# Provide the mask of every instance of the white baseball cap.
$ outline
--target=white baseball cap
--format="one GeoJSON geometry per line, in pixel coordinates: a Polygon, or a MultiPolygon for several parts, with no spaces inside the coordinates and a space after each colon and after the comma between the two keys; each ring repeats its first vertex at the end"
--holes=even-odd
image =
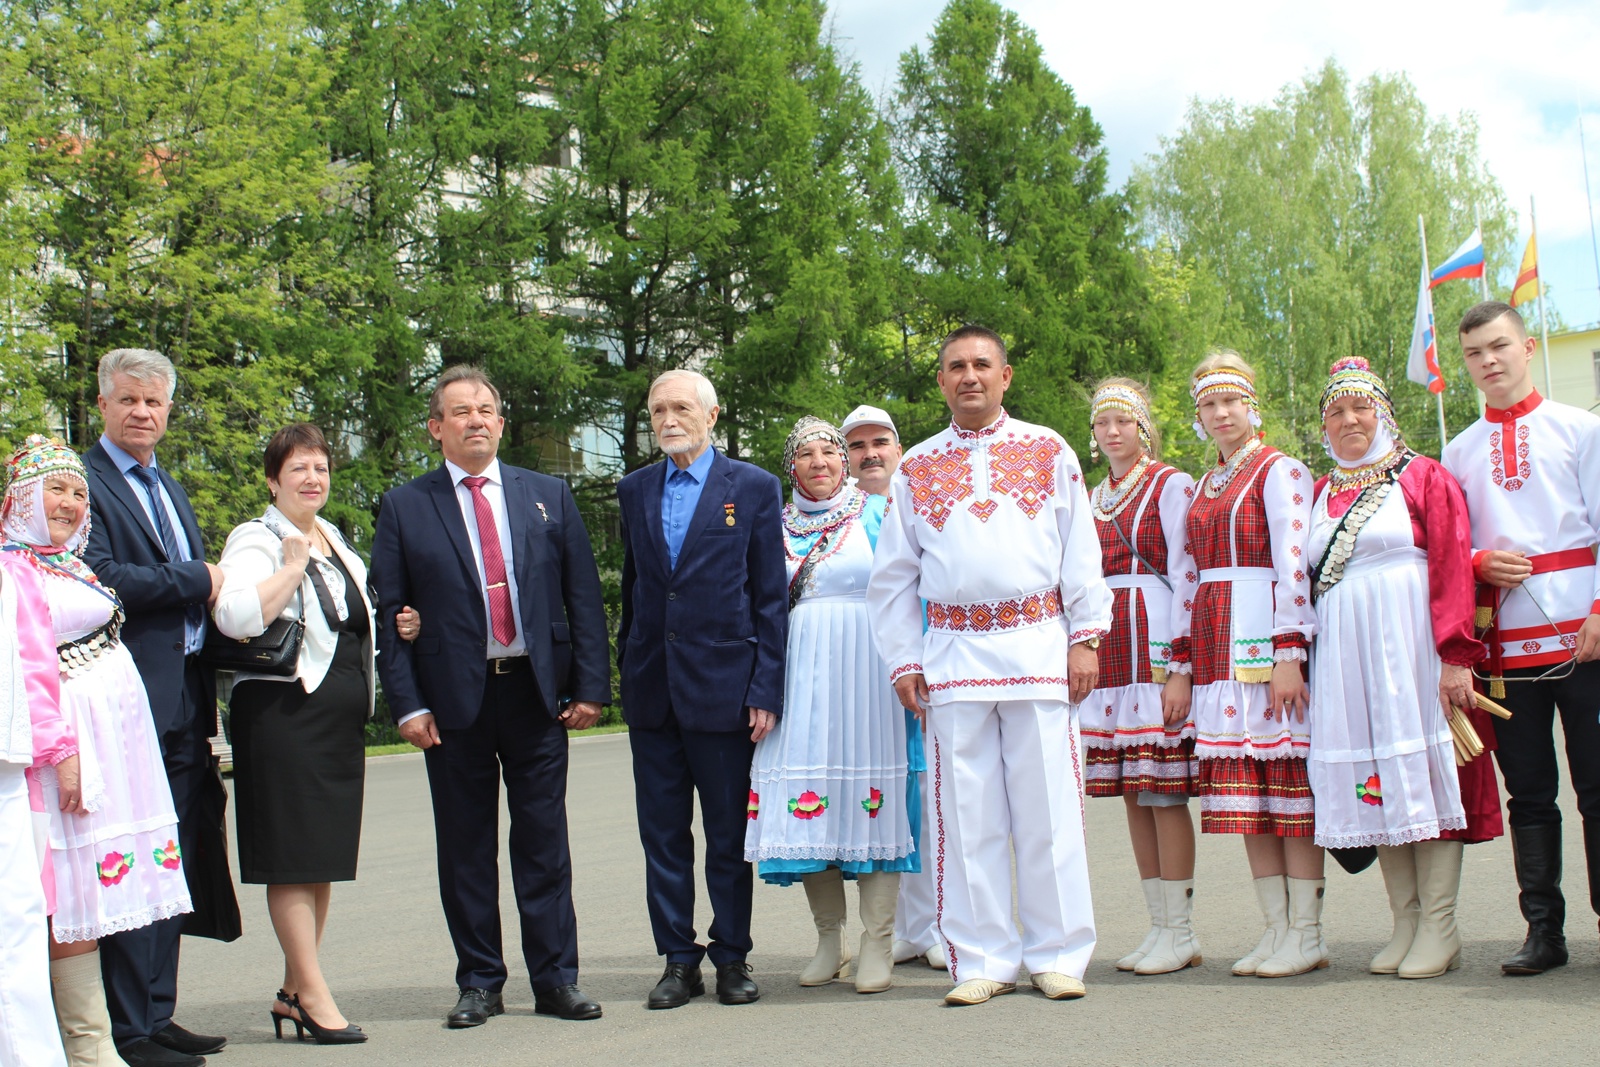
{"type": "Polygon", "coordinates": [[[872,425],[883,426],[893,431],[898,439],[898,431],[892,419],[886,411],[880,408],[868,405],[860,405],[848,414],[841,425],[841,432],[847,434],[854,428],[861,425],[872,425]]]}

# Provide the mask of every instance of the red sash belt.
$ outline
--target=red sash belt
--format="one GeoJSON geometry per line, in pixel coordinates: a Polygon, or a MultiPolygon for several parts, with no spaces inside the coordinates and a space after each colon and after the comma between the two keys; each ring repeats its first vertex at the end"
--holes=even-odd
{"type": "MultiPolygon", "coordinates": [[[[1477,586],[1476,607],[1485,632],[1482,637],[1489,648],[1490,697],[1504,696],[1502,641],[1554,636],[1568,631],[1543,625],[1502,632],[1498,626],[1497,613],[1501,590],[1484,582],[1477,586]]],[[[1528,556],[1533,575],[1595,566],[1597,550],[1592,546],[1528,556]]]]}

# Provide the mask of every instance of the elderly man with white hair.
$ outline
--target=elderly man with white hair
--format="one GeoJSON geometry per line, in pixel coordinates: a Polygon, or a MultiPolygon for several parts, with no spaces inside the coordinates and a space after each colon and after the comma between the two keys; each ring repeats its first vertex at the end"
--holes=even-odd
{"type": "Polygon", "coordinates": [[[774,475],[722,455],[710,442],[719,411],[714,388],[701,374],[681,370],[664,372],[652,385],[647,402],[653,430],[666,459],[627,475],[617,487],[625,549],[618,659],[624,713],[630,729],[640,835],[646,858],[647,905],[658,952],[667,959],[664,973],[646,1003],[655,1010],[679,1007],[706,991],[700,965],[708,954],[716,970],[716,994],[724,1005],[750,1004],[760,997],[747,965],[754,874],[744,855],[745,825],[751,817],[750,768],[755,745],[773,729],[782,710],[788,613],[781,488],[774,475]],[[691,821],[697,795],[705,844],[705,879],[713,913],[708,945],[699,944],[694,926],[695,850],[691,821]]]}

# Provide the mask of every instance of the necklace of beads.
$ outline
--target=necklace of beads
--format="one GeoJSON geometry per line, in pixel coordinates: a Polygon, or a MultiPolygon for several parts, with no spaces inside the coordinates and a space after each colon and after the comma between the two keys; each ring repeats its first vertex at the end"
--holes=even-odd
{"type": "Polygon", "coordinates": [[[1336,467],[1329,475],[1329,495],[1333,496],[1366,488],[1386,480],[1391,472],[1404,458],[1406,449],[1398,444],[1384,456],[1372,463],[1353,468],[1336,467]]]}
{"type": "Polygon", "coordinates": [[[783,522],[787,533],[796,538],[804,538],[836,528],[863,513],[867,495],[859,490],[853,490],[844,502],[828,510],[810,514],[803,512],[791,503],[784,508],[783,522]]]}
{"type": "Polygon", "coordinates": [[[1096,487],[1092,500],[1094,517],[1102,521],[1112,522],[1136,497],[1136,491],[1152,466],[1152,459],[1147,454],[1142,456],[1120,481],[1110,474],[1096,487]]]}
{"type": "Polygon", "coordinates": [[[1225,462],[1221,462],[1207,473],[1203,489],[1207,499],[1216,499],[1224,492],[1246,460],[1264,446],[1259,437],[1251,436],[1246,443],[1240,446],[1225,462]]]}

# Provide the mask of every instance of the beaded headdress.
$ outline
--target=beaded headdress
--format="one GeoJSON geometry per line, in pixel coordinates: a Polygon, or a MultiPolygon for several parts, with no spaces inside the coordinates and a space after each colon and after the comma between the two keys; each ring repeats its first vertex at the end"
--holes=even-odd
{"type": "Polygon", "coordinates": [[[1258,428],[1262,425],[1253,379],[1242,371],[1232,368],[1222,367],[1194,376],[1191,387],[1191,393],[1196,405],[1196,417],[1193,426],[1198,438],[1203,442],[1208,436],[1198,416],[1199,403],[1207,396],[1226,393],[1240,395],[1246,408],[1251,425],[1258,428]]]}
{"type": "MultiPolygon", "coordinates": [[[[87,486],[85,469],[79,456],[63,442],[40,435],[30,435],[5,464],[6,486],[3,500],[0,504],[0,519],[6,538],[43,547],[52,544],[42,506],[43,483],[50,475],[61,475],[87,486]]],[[[89,514],[86,509],[82,524],[65,547],[72,552],[79,552],[88,539],[90,524],[89,514]]]]}
{"type": "Polygon", "coordinates": [[[1138,429],[1139,438],[1145,450],[1149,452],[1152,446],[1154,420],[1146,399],[1139,391],[1122,384],[1109,384],[1097,389],[1091,400],[1089,419],[1091,430],[1089,445],[1091,457],[1097,457],[1099,449],[1093,433],[1093,424],[1101,413],[1112,410],[1125,412],[1134,419],[1138,429]]]}
{"type": "Polygon", "coordinates": [[[1392,401],[1383,379],[1370,369],[1369,361],[1361,357],[1347,357],[1334,362],[1329,368],[1329,380],[1322,394],[1318,414],[1324,419],[1332,403],[1347,397],[1363,397],[1371,401],[1377,410],[1380,421],[1399,439],[1400,435],[1394,415],[1392,401]]]}
{"type": "Polygon", "coordinates": [[[795,459],[800,449],[815,441],[825,440],[834,444],[842,456],[846,453],[846,444],[843,433],[835,426],[822,419],[807,415],[800,418],[794,426],[786,441],[783,459],[783,467],[792,484],[798,488],[799,481],[794,469],[795,459]]]}

